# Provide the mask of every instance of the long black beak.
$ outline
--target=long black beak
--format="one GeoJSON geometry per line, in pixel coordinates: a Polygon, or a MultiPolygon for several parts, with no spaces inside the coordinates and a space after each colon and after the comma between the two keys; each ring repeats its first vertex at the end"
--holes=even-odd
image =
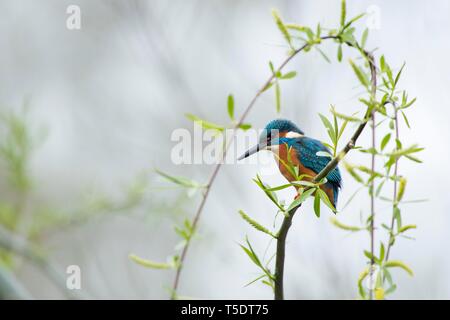
{"type": "Polygon", "coordinates": [[[266,145],[264,145],[260,143],[246,151],[243,155],[238,158],[239,161],[244,159],[253,154],[258,152],[259,151],[264,149],[266,145]]]}

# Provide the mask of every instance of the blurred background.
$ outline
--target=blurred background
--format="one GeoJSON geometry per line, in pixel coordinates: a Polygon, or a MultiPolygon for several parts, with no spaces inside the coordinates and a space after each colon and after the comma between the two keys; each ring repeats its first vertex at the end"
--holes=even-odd
{"type": "MultiPolygon", "coordinates": [[[[199,194],[191,196],[155,175],[153,168],[205,182],[213,169],[213,165],[176,165],[171,162],[171,133],[178,128],[193,130],[192,123],[183,115],[188,112],[218,123],[227,123],[226,96],[234,93],[237,114],[241,113],[270,74],[268,60],[278,66],[286,56],[287,48],[271,17],[270,9],[276,6],[285,20],[313,26],[319,21],[325,28],[339,25],[340,1],[214,1],[174,0],[124,1],[0,0],[0,147],[0,296],[7,298],[15,287],[23,296],[47,299],[62,298],[167,299],[174,271],[145,269],[129,260],[130,252],[157,261],[165,261],[180,240],[173,229],[187,217],[192,217],[200,199],[199,194]],[[76,264],[81,270],[81,290],[66,290],[66,268],[76,264]],[[81,30],[71,30],[66,27],[68,5],[78,5],[81,10],[81,30]]],[[[448,207],[449,151],[448,147],[450,107],[447,96],[450,75],[448,1],[434,1],[431,5],[418,1],[365,1],[347,1],[349,17],[374,7],[379,11],[379,28],[370,30],[367,48],[379,48],[374,54],[383,53],[396,71],[406,61],[401,84],[417,102],[408,112],[411,128],[401,126],[400,133],[404,144],[418,143],[427,149],[420,155],[423,164],[406,161],[400,162],[400,173],[408,178],[405,200],[425,199],[429,201],[402,205],[404,223],[418,224],[418,229],[411,232],[415,240],[398,239],[391,257],[407,262],[415,272],[413,279],[401,271],[393,271],[399,288],[391,297],[401,299],[450,299],[450,256],[445,246],[450,240],[448,207]]],[[[267,238],[250,228],[236,213],[240,208],[267,225],[271,225],[275,212],[269,201],[251,180],[262,169],[256,164],[224,165],[206,204],[199,231],[188,254],[180,285],[179,295],[197,298],[224,298],[235,299],[272,298],[272,291],[261,283],[243,287],[259,273],[238,246],[248,235],[258,252],[263,253],[268,244],[267,238]]],[[[349,234],[335,228],[329,221],[330,213],[324,211],[318,220],[308,203],[295,219],[288,238],[286,269],[286,297],[292,299],[353,299],[357,297],[357,278],[367,262],[361,251],[370,247],[367,233],[349,234]]],[[[359,109],[357,81],[347,62],[355,53],[345,49],[343,64],[336,61],[336,45],[330,42],[321,47],[333,60],[330,65],[315,51],[296,57],[285,70],[298,70],[297,78],[282,83],[282,103],[281,116],[293,120],[310,136],[328,140],[317,113],[327,113],[331,103],[347,114],[359,109]]],[[[268,91],[258,101],[247,120],[258,129],[277,116],[273,93],[268,91]]],[[[356,225],[369,208],[367,194],[363,190],[339,215],[340,221],[356,225]]],[[[345,172],[340,204],[341,208],[358,187],[345,172]]],[[[376,209],[380,221],[389,221],[391,213],[389,203],[377,202],[376,209]]],[[[367,163],[369,156],[353,152],[347,160],[356,163],[367,163]]],[[[285,182],[278,173],[262,177],[272,185],[285,182]]],[[[291,189],[279,194],[288,201],[295,195],[291,189]]],[[[367,144],[369,136],[364,133],[359,144],[367,144]]],[[[379,237],[387,237],[380,229],[379,237]]]]}

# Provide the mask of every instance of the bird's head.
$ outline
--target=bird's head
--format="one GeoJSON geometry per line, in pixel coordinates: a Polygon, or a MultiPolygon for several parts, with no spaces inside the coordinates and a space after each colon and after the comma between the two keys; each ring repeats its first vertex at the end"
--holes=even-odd
{"type": "Polygon", "coordinates": [[[275,148],[279,145],[285,142],[285,139],[300,137],[304,134],[302,130],[299,127],[289,120],[283,119],[277,119],[269,122],[265,127],[261,134],[260,133],[258,144],[245,152],[246,153],[237,159],[241,160],[249,156],[262,150],[270,150],[275,148]]]}

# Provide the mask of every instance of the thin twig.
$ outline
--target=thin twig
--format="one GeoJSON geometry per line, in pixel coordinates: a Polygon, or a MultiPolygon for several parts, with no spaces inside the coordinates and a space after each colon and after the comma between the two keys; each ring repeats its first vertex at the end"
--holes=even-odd
{"type": "MultiPolygon", "coordinates": [[[[372,178],[370,188],[370,208],[371,212],[370,233],[370,248],[371,252],[370,271],[370,283],[373,284],[373,268],[375,263],[374,259],[375,249],[375,190],[375,180],[376,179],[372,178]]],[[[371,99],[374,104],[376,100],[377,81],[376,76],[376,68],[371,65],[371,99]]],[[[372,129],[372,150],[375,150],[376,146],[376,127],[375,118],[376,108],[373,108],[371,115],[372,129]]],[[[375,173],[375,153],[372,153],[371,158],[371,171],[375,173]]],[[[370,288],[369,296],[371,301],[373,297],[373,292],[370,288]]]]}
{"type": "MultiPolygon", "coordinates": [[[[391,249],[393,244],[394,238],[393,232],[394,228],[395,216],[395,212],[398,204],[397,203],[397,184],[398,178],[397,180],[398,168],[398,158],[396,158],[394,166],[394,174],[395,180],[394,178],[393,203],[393,209],[390,227],[390,235],[387,249],[386,254],[385,261],[388,261],[391,249]]],[[[396,104],[395,103],[393,104],[394,110],[394,115],[395,133],[396,141],[400,140],[399,139],[398,115],[398,112],[396,104]]]]}

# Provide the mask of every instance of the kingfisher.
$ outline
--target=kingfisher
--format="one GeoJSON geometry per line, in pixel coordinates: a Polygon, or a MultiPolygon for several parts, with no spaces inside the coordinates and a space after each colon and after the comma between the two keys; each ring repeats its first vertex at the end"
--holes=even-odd
{"type": "MultiPolygon", "coordinates": [[[[330,154],[329,150],[323,143],[318,140],[305,136],[303,131],[295,124],[289,120],[283,119],[277,119],[271,121],[266,125],[259,138],[257,145],[251,148],[243,155],[237,159],[241,160],[262,150],[270,150],[281,160],[277,162],[281,174],[290,182],[297,180],[288,169],[290,164],[298,168],[298,175],[303,175],[305,180],[310,181],[331,161],[331,157],[322,155],[318,155],[318,152],[325,152],[330,154]]],[[[326,183],[322,184],[320,187],[327,195],[332,204],[336,209],[339,191],[342,185],[341,175],[338,166],[328,173],[326,183]]]]}

